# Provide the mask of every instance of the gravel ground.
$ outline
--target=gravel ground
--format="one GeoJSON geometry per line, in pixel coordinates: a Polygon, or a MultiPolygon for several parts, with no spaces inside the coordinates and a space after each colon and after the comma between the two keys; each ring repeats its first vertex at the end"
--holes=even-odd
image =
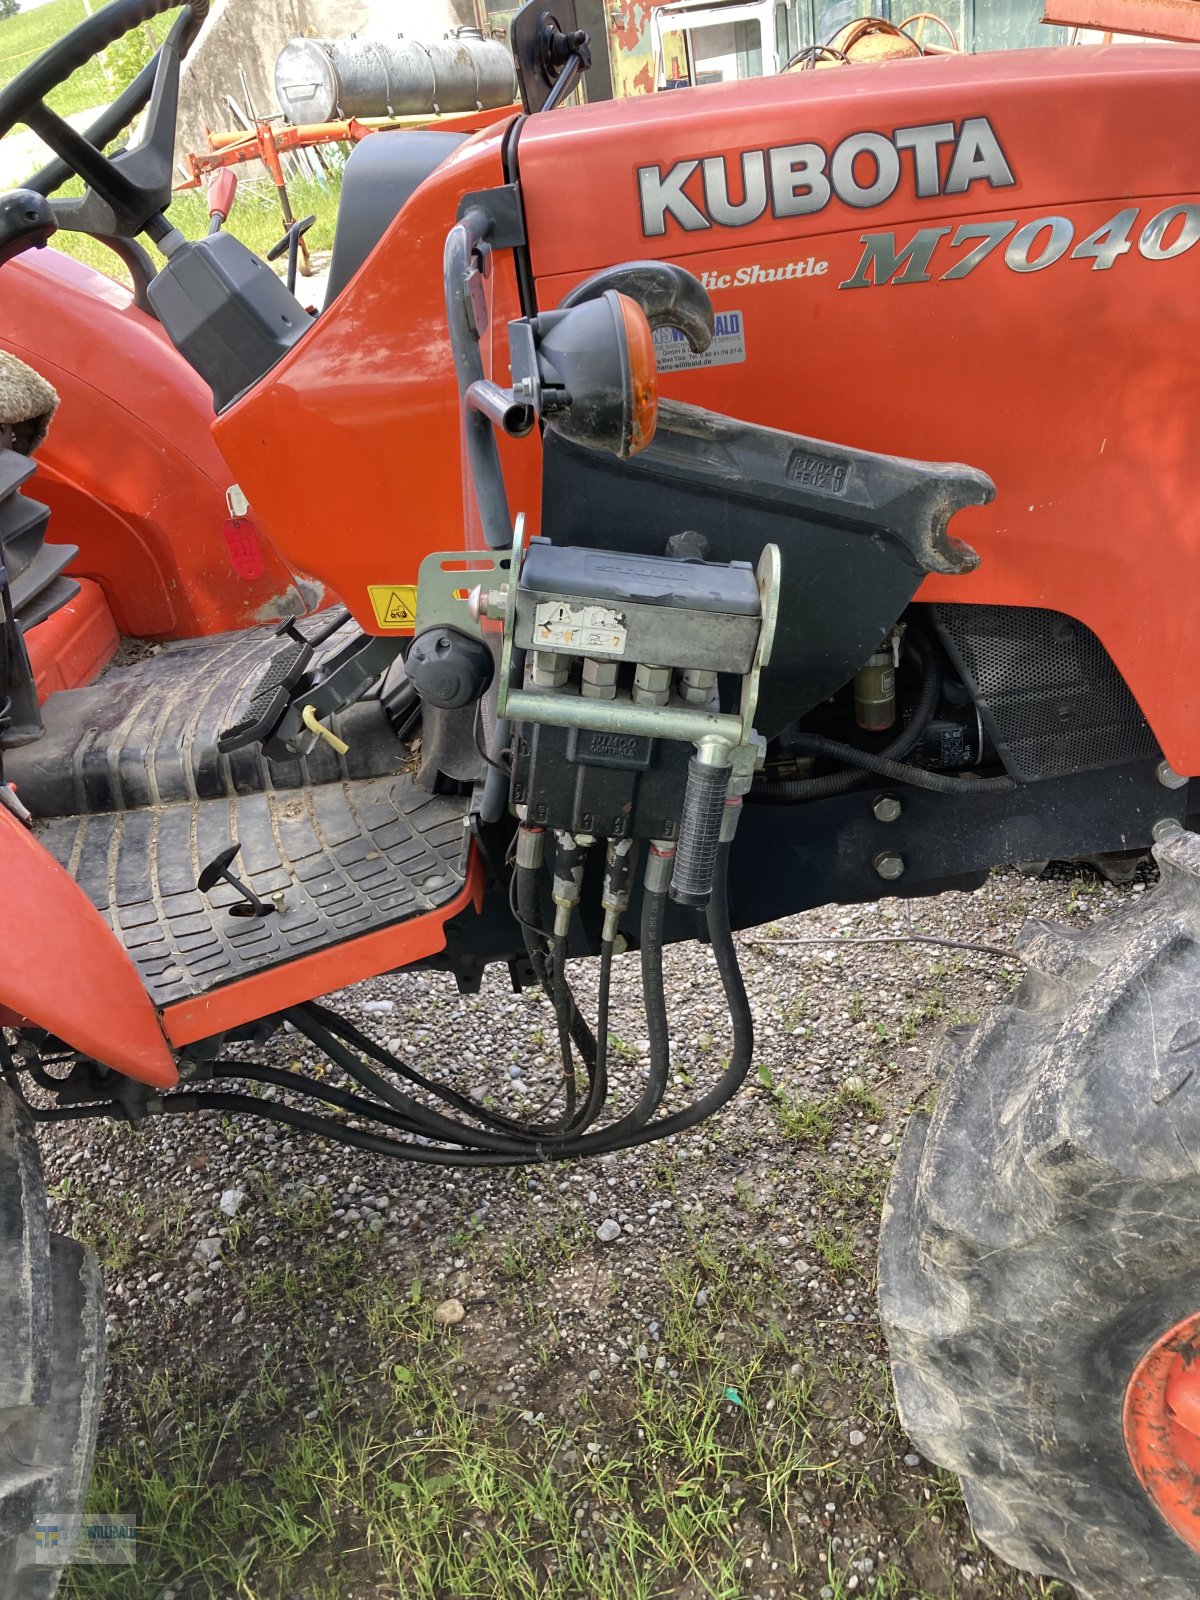
{"type": "MultiPolygon", "coordinates": [[[[968,1600],[1069,1591],[1016,1578],[975,1545],[952,1484],[916,1456],[893,1419],[874,1298],[874,1247],[881,1193],[909,1112],[929,1097],[931,1044],[947,1026],[966,1026],[1005,993],[1019,969],[989,956],[917,945],[844,943],[911,930],[1007,946],[1029,916],[1086,924],[1144,885],[1119,890],[1086,880],[1034,881],[1008,869],[975,894],[816,911],[742,938],[742,958],[757,1027],[756,1072],[721,1116],[678,1140],[564,1168],[496,1174],[418,1167],[355,1153],[249,1119],[186,1118],[131,1129],[74,1123],[41,1132],[56,1228],[92,1237],[106,1262],[112,1363],[101,1448],[104,1490],[132,1510],[183,1428],[181,1393],[228,1408],[268,1351],[282,1374],[275,1416],[239,1426],[224,1442],[223,1470],[271,1472],[289,1432],[313,1422],[330,1397],[321,1374],[370,1396],[379,1370],[378,1348],[336,1275],[318,1276],[306,1298],[265,1294],[269,1273],[317,1271],[321,1261],[353,1249],[355,1288],[397,1286],[436,1309],[453,1388],[481,1430],[499,1419],[515,1447],[554,1424],[586,1460],[646,1446],[628,1433],[649,1384],[682,1382],[677,1297],[680,1271],[690,1272],[687,1308],[704,1343],[703,1383],[737,1372],[748,1397],[726,1383],[718,1423],[734,1443],[751,1395],[771,1376],[771,1406],[802,1383],[817,1475],[765,1510],[733,1475],[724,1481],[740,1587],[720,1586],[702,1563],[653,1589],[656,1595],[832,1598],[852,1594],[968,1600]],[[169,1372],[173,1399],[146,1400],[147,1380],[169,1372]],[[748,1315],[714,1312],[738,1287],[748,1315]]],[[[541,999],[490,974],[479,997],[461,999],[447,978],[413,974],[379,979],[334,999],[363,1029],[463,1087],[526,1110],[550,1091],[552,1022],[541,999]]],[[[445,1593],[355,1527],[354,1508],[313,1576],[268,1552],[248,1559],[249,1579],[198,1578],[166,1536],[154,1540],[139,1577],[82,1595],[326,1595],[348,1600],[445,1593]]],[[[722,1065],[725,1035],[711,955],[692,945],[670,951],[668,966],[677,1096],[703,1086],[722,1065]]],[[[635,961],[618,960],[612,1021],[614,1085],[626,1096],[641,1081],[646,1048],[635,961]]],[[[314,1065],[297,1035],[281,1034],[259,1049],[263,1060],[314,1065]]],[[[583,963],[574,976],[585,1005],[593,999],[594,971],[583,963]]],[[[536,1582],[519,1593],[575,1593],[536,1582]]]]}

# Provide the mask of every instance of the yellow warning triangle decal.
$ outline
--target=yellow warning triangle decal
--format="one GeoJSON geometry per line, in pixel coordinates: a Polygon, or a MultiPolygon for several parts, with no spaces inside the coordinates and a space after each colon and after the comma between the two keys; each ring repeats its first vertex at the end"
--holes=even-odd
{"type": "Polygon", "coordinates": [[[368,585],[368,592],[377,623],[381,628],[398,629],[411,629],[416,623],[416,587],[411,585],[368,585]]]}

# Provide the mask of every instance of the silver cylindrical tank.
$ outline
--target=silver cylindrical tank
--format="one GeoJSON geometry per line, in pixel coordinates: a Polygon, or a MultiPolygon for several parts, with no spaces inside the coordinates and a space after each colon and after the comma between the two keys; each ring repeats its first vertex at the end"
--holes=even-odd
{"type": "Polygon", "coordinates": [[[431,45],[401,37],[393,40],[354,38],[335,41],[295,37],[284,46],[275,65],[275,84],[279,106],[290,124],[317,123],[352,117],[378,117],[463,112],[504,106],[516,99],[517,87],[512,57],[507,47],[473,29],[463,29],[431,45]]]}

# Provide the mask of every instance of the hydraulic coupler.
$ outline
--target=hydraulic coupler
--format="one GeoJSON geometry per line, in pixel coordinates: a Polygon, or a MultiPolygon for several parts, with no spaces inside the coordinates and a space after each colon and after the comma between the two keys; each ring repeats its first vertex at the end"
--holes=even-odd
{"type": "Polygon", "coordinates": [[[726,564],[558,546],[536,538],[522,550],[519,533],[506,586],[472,596],[474,619],[502,620],[504,635],[497,713],[514,731],[511,802],[525,823],[583,840],[655,839],[675,844],[671,897],[688,906],[703,906],[710,896],[719,843],[730,838],[764,744],[752,729],[761,671],[769,659],[779,595],[779,552],[773,544],[765,547],[756,572],[745,562],[726,564]]]}

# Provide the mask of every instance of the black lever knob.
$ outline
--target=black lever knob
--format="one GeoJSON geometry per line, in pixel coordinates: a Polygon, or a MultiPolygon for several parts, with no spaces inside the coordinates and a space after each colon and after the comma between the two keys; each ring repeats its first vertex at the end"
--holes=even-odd
{"type": "Polygon", "coordinates": [[[240,916],[267,916],[275,911],[275,906],[264,901],[246,884],[234,875],[230,869],[240,850],[240,846],[235,844],[221,851],[202,871],[197,881],[197,890],[206,895],[218,882],[226,881],[244,897],[245,905],[231,905],[229,914],[240,916]]]}
{"type": "Polygon", "coordinates": [[[44,196],[31,190],[18,189],[0,196],[0,265],[31,248],[42,248],[57,230],[58,226],[50,201],[44,196]]]}

